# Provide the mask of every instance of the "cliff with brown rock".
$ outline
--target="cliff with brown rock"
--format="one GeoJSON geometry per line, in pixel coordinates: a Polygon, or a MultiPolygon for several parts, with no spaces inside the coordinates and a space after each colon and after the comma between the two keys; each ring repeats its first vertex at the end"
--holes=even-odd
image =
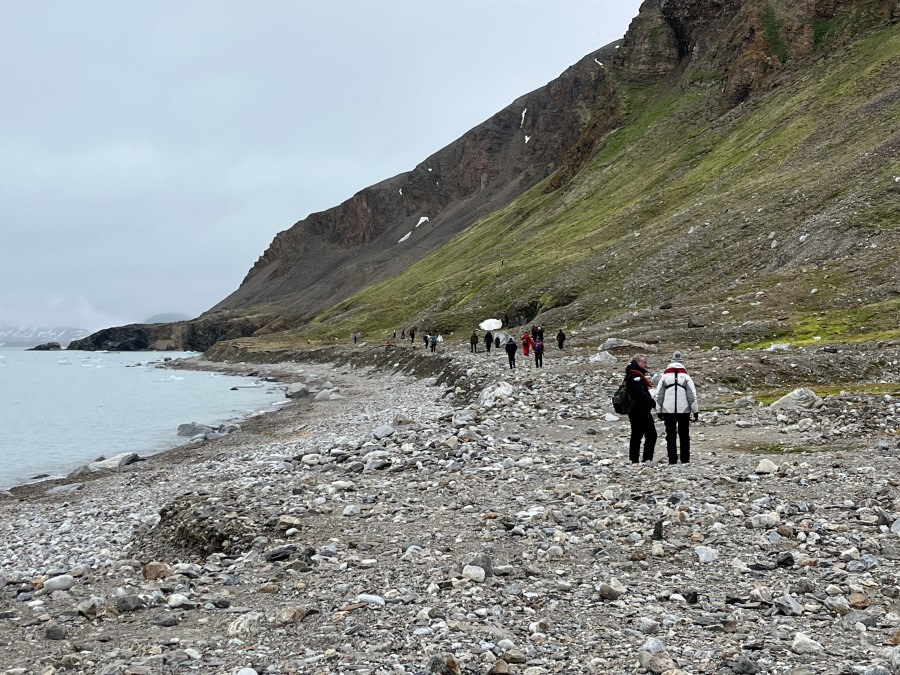
{"type": "Polygon", "coordinates": [[[833,49],[871,26],[900,19],[900,2],[895,0],[731,0],[646,0],[631,24],[616,58],[616,66],[626,78],[658,78],[679,74],[691,67],[703,73],[695,73],[697,79],[722,87],[722,107],[731,107],[747,99],[754,91],[768,85],[771,77],[790,59],[800,60],[807,57],[817,48],[833,49]]]}

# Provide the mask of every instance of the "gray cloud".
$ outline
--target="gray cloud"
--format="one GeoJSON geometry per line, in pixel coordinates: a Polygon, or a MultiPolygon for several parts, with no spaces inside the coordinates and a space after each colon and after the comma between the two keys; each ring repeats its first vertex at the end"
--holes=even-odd
{"type": "Polygon", "coordinates": [[[137,3],[51,0],[44,3],[13,3],[6,6],[0,30],[1,87],[0,121],[0,322],[90,328],[139,321],[164,310],[197,315],[234,290],[274,235],[310,213],[333,207],[367,185],[407,170],[523,94],[548,82],[586,53],[622,36],[640,0],[568,0],[551,6],[541,1],[460,0],[450,3],[397,0],[322,3],[213,1],[137,3]]]}

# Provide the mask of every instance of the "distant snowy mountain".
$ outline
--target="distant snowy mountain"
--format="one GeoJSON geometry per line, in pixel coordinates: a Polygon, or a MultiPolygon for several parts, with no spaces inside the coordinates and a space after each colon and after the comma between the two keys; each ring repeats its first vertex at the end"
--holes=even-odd
{"type": "Polygon", "coordinates": [[[83,338],[91,332],[80,328],[54,328],[23,326],[0,326],[0,346],[7,347],[28,348],[49,342],[58,342],[64,348],[73,340],[83,338]]]}

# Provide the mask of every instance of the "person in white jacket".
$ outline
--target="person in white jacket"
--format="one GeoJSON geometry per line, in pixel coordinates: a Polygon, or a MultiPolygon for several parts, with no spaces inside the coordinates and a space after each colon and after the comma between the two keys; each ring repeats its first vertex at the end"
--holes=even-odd
{"type": "Polygon", "coordinates": [[[664,370],[658,382],[656,394],[657,411],[665,424],[668,461],[670,465],[676,464],[680,458],[681,464],[690,462],[690,421],[691,415],[696,422],[700,413],[695,386],[683,363],[683,355],[679,350],[673,353],[672,361],[664,370]],[[676,435],[678,443],[676,448],[676,435]]]}

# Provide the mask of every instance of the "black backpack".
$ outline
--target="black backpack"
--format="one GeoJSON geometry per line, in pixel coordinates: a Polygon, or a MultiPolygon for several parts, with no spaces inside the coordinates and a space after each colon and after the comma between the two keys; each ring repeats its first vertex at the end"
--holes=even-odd
{"type": "Polygon", "coordinates": [[[629,390],[627,386],[627,376],[619,386],[612,397],[613,408],[617,414],[628,414],[631,412],[633,405],[633,401],[629,390]]]}

